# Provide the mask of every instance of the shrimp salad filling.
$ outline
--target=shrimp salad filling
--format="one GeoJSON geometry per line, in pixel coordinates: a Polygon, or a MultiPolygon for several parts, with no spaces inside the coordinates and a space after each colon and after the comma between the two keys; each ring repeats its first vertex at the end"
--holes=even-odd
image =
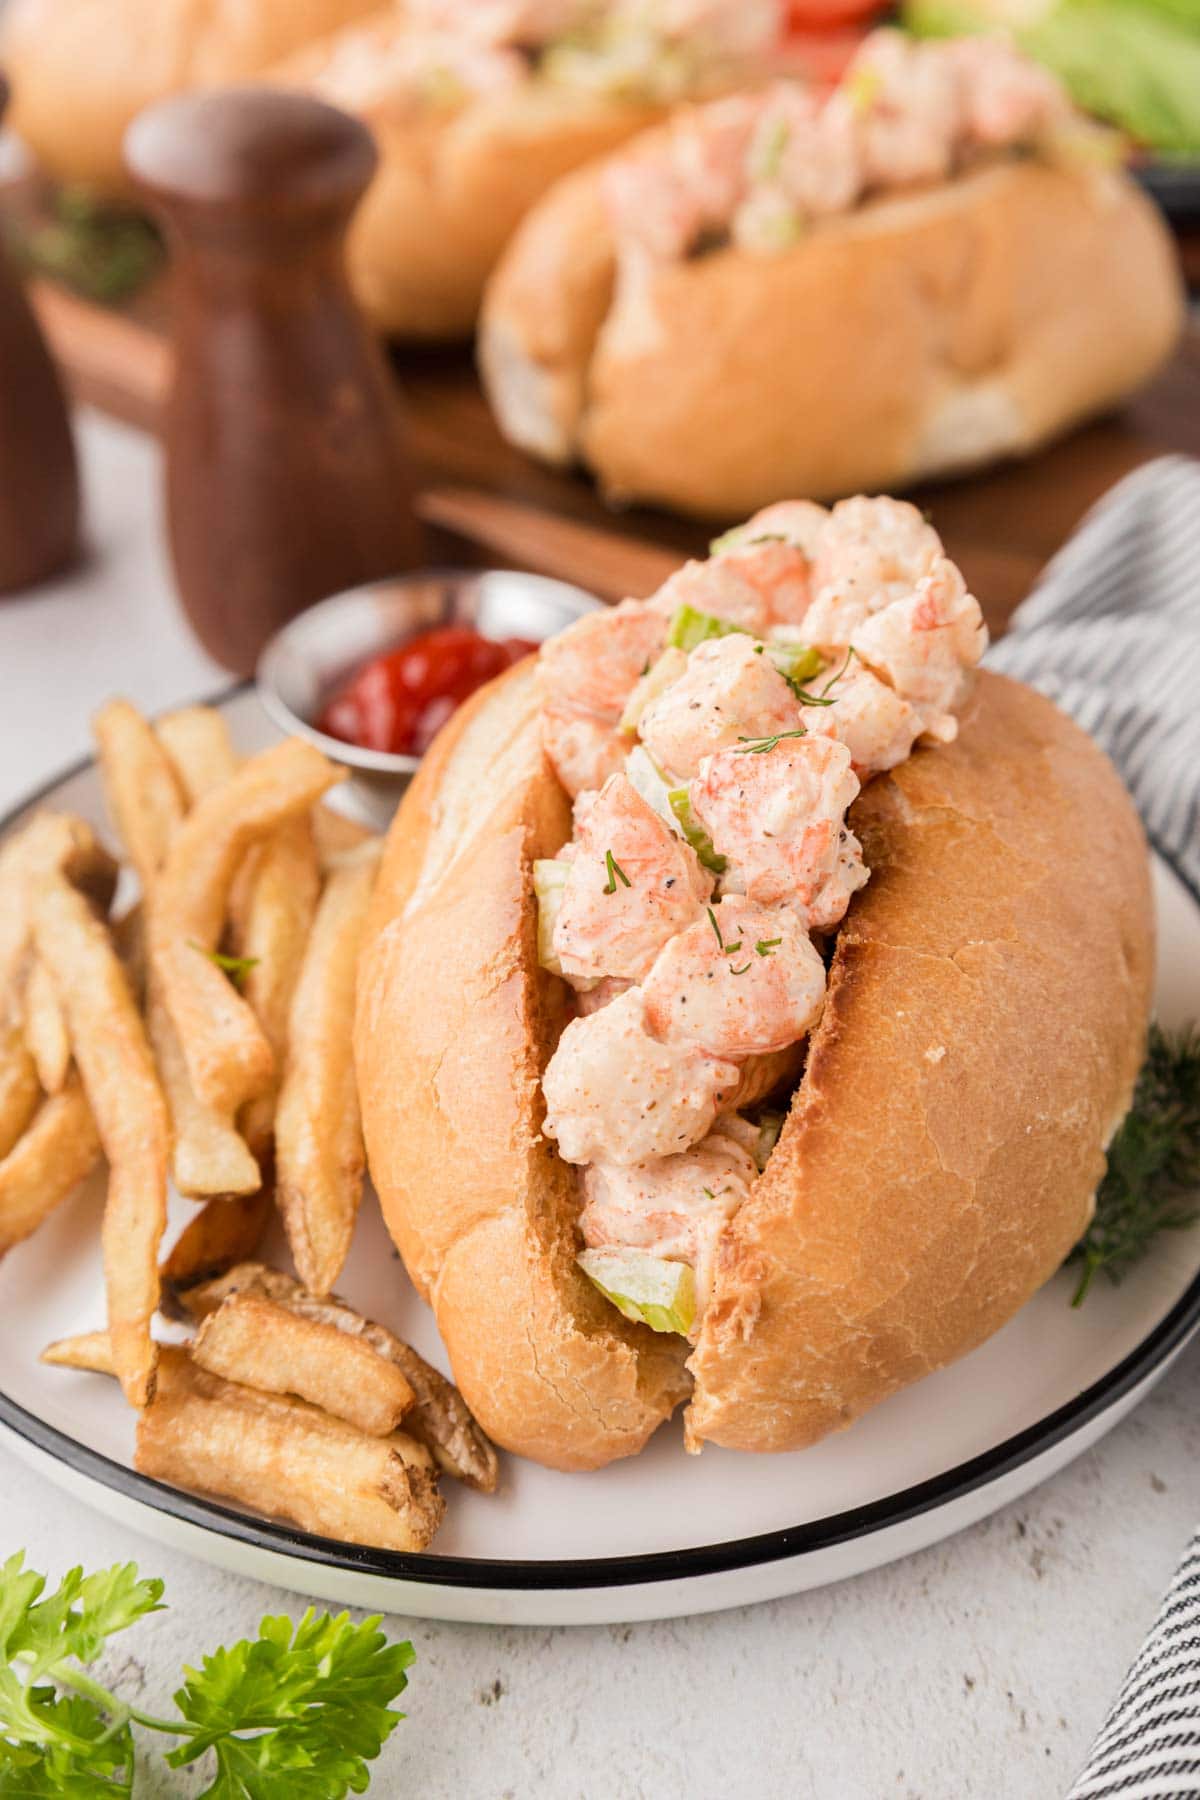
{"type": "Polygon", "coordinates": [[[1108,167],[1119,157],[1120,137],[1077,112],[1059,80],[1000,37],[921,42],[884,27],[864,40],[839,84],[823,98],[799,82],[778,81],[761,91],[718,100],[680,116],[663,139],[611,161],[605,176],[605,199],[623,268],[677,260],[731,244],[755,254],[779,253],[795,245],[821,219],[845,213],[872,196],[945,180],[981,162],[1023,154],[1070,166],[1108,167]]]}
{"type": "Polygon", "coordinates": [[[806,501],[774,504],[714,543],[708,561],[687,563],[648,600],[588,614],[541,650],[537,670],[544,749],[573,803],[573,834],[554,857],[535,863],[539,962],[575,990],[575,1008],[544,1073],[545,1133],[580,1171],[582,1269],[627,1316],[695,1338],[722,1233],[766,1163],[782,1122],[769,1097],[800,1077],[806,1039],[822,1016],[827,942],[869,874],[846,814],[866,781],[906,760],[916,743],[949,743],[957,733],[957,710],[988,639],[979,607],[931,526],[908,503],[859,497],[826,509],[806,501]]]}
{"type": "Polygon", "coordinates": [[[443,109],[523,84],[533,76],[617,98],[661,102],[713,89],[744,69],[748,73],[777,51],[786,25],[783,0],[410,0],[400,21],[375,22],[344,36],[322,79],[327,97],[347,103],[412,104],[443,109]]]}

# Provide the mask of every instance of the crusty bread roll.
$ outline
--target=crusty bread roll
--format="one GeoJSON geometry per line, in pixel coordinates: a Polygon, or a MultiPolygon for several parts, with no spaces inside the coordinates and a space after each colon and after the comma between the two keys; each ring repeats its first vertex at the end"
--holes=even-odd
{"type": "Polygon", "coordinates": [[[125,130],[140,109],[176,92],[254,77],[302,44],[375,9],[380,0],[7,0],[0,23],[0,59],[13,88],[7,124],[26,141],[45,170],[56,179],[83,182],[101,191],[120,195],[129,189],[120,151],[125,130]]]}
{"type": "Polygon", "coordinates": [[[656,118],[663,109],[532,80],[512,90],[477,97],[461,108],[414,110],[396,106],[384,78],[374,82],[372,95],[356,103],[334,73],[347,40],[355,37],[377,43],[377,68],[385,70],[399,31],[392,14],[313,44],[269,73],[269,79],[309,89],[358,114],[374,134],[380,154],[379,169],[353,221],[347,246],[351,283],[368,316],[384,331],[397,336],[435,340],[466,336],[473,330],[485,282],[510,236],[530,207],[563,175],[617,147],[656,118]]]}
{"type": "MultiPolygon", "coordinates": [[[[1086,1224],[1108,1139],[1125,1111],[1144,1046],[1154,943],[1146,848],[1132,807],[1107,759],[1077,727],[1031,690],[985,673],[968,704],[956,743],[917,755],[867,788],[850,813],[873,875],[837,934],[825,1012],[776,1152],[720,1244],[716,1282],[689,1365],[694,1385],[686,1420],[689,1439],[766,1452],[802,1447],[977,1344],[1010,1317],[1055,1270],[1086,1224]]],[[[543,755],[529,663],[482,691],[443,732],[406,797],[390,834],[360,975],[356,1049],[370,1165],[388,1223],[417,1287],[433,1306],[461,1389],[486,1430],[502,1445],[557,1468],[588,1468],[636,1451],[686,1392],[683,1341],[626,1324],[576,1270],[575,1176],[540,1132],[540,1079],[564,1020],[565,986],[537,967],[531,861],[556,850],[568,831],[568,805],[543,755]]]]}
{"type": "Polygon", "coordinates": [[[1182,293],[1172,242],[1152,203],[1120,172],[1055,168],[1032,159],[1006,158],[937,186],[873,201],[815,224],[798,246],[773,256],[727,248],[679,262],[628,268],[618,280],[612,238],[600,196],[600,167],[579,171],[532,210],[488,284],[481,324],[480,364],[501,428],[511,440],[550,462],[585,461],[614,499],[657,502],[699,516],[738,517],[793,493],[820,499],[899,486],[1031,450],[1079,420],[1113,405],[1147,379],[1171,351],[1182,325],[1182,293]]]}

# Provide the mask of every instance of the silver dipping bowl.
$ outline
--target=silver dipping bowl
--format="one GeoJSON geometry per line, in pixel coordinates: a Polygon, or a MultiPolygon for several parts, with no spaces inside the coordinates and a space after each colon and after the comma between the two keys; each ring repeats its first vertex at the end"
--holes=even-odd
{"type": "Polygon", "coordinates": [[[583,590],[563,582],[520,571],[433,569],[372,583],[332,596],[297,615],[267,643],[256,668],[257,691],[267,712],[280,729],[313,742],[330,760],[350,769],[356,808],[379,827],[388,821],[403,788],[419,766],[420,757],[362,749],[318,730],[313,722],[328,698],[361,664],[421,631],[447,624],[470,625],[489,638],[519,637],[540,643],[602,604],[583,590]]]}

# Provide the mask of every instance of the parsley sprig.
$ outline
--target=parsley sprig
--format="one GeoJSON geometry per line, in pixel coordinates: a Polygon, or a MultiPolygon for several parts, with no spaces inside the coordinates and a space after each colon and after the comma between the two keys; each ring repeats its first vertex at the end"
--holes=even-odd
{"type": "Polygon", "coordinates": [[[1088,1230],[1067,1260],[1081,1268],[1072,1304],[1079,1307],[1100,1271],[1117,1284],[1162,1231],[1183,1229],[1200,1218],[1200,1028],[1194,1025],[1175,1034],[1151,1027],[1146,1059],[1138,1079],[1131,1109],[1109,1147],[1106,1172],[1098,1191],[1095,1213],[1088,1230]]]}
{"type": "Polygon", "coordinates": [[[184,1683],[174,1696],[178,1717],[163,1720],[128,1704],[88,1673],[109,1637],[161,1608],[162,1581],[141,1579],[132,1562],[87,1576],[73,1568],[49,1595],[45,1576],[25,1568],[22,1552],[0,1565],[0,1796],[7,1800],[93,1800],[134,1793],[135,1759],[134,1725],[183,1740],[165,1756],[177,1768],[211,1753],[212,1778],[198,1800],[270,1800],[284,1793],[309,1800],[338,1800],[367,1788],[371,1763],[402,1716],[389,1705],[404,1688],[413,1655],[411,1643],[388,1644],[375,1616],[355,1625],[348,1616],[308,1611],[296,1625],[286,1617],[264,1617],[257,1637],[218,1650],[184,1673],[184,1683]]]}

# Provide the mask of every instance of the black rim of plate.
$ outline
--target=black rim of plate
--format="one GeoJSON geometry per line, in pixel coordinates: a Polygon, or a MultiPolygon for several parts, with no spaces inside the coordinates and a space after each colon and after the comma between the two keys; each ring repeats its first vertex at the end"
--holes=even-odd
{"type": "MultiPolygon", "coordinates": [[[[625,1587],[705,1577],[809,1555],[909,1522],[988,1486],[1053,1449],[1114,1406],[1160,1368],[1200,1324],[1200,1274],[1160,1322],[1133,1351],[1097,1382],[1032,1426],[954,1468],[880,1500],[791,1527],[707,1546],[606,1558],[502,1561],[424,1553],[399,1553],[346,1544],[243,1513],[140,1474],[49,1425],[0,1390],[0,1425],[83,1477],[126,1498],[195,1527],[292,1560],[428,1586],[485,1590],[542,1592],[625,1587]]],[[[0,818],[0,834],[7,832],[19,817],[90,766],[94,759],[85,755],[0,818]]],[[[1200,907],[1200,894],[1160,845],[1153,848],[1200,907]]],[[[206,703],[226,704],[252,684],[242,683],[224,689],[206,703]]]]}

